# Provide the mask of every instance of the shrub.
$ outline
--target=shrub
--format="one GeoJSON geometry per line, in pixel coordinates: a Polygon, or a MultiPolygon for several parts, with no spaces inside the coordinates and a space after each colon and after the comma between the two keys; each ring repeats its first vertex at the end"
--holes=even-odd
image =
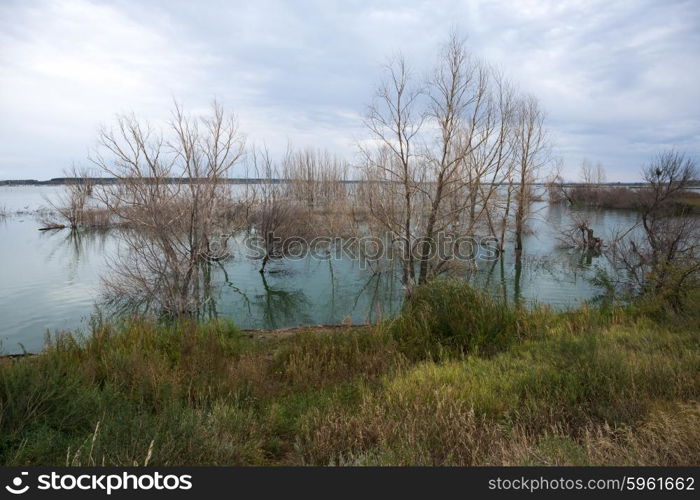
{"type": "Polygon", "coordinates": [[[504,349],[515,340],[526,335],[528,327],[526,313],[517,307],[510,307],[484,293],[475,290],[463,282],[454,280],[438,280],[430,284],[417,288],[405,307],[402,315],[392,323],[389,328],[401,349],[410,359],[438,359],[466,353],[481,354],[489,354],[504,349]]]}

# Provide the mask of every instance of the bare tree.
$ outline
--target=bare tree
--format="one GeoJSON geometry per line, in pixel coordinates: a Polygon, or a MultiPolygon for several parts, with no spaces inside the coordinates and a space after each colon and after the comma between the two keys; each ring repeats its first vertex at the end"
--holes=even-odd
{"type": "Polygon", "coordinates": [[[497,239],[499,253],[504,251],[506,233],[510,220],[512,202],[514,197],[515,150],[512,138],[516,106],[516,98],[515,91],[499,72],[492,69],[489,72],[489,97],[481,107],[475,107],[469,121],[467,137],[469,146],[466,164],[465,185],[468,196],[468,210],[467,225],[462,234],[473,234],[477,231],[482,219],[486,220],[489,235],[497,239]]]}
{"type": "Polygon", "coordinates": [[[66,178],[64,189],[53,198],[46,198],[53,211],[53,215],[57,216],[58,220],[53,219],[51,215],[43,222],[43,229],[61,228],[67,226],[73,231],[85,225],[94,225],[94,221],[89,221],[87,215],[87,205],[93,193],[94,184],[88,169],[74,166],[64,172],[66,178]]]}
{"type": "Polygon", "coordinates": [[[327,206],[332,203],[344,200],[347,194],[343,185],[348,169],[346,162],[326,151],[310,149],[311,148],[296,151],[289,147],[284,158],[280,174],[285,180],[285,187],[289,198],[303,202],[310,211],[327,206]]]}
{"type": "Polygon", "coordinates": [[[510,224],[510,220],[514,196],[517,187],[514,183],[514,173],[511,169],[507,177],[507,182],[505,185],[505,192],[503,204],[501,211],[499,235],[498,234],[499,253],[502,258],[505,247],[506,233],[510,224]]]}
{"type": "Polygon", "coordinates": [[[687,282],[697,280],[700,273],[700,225],[696,217],[679,209],[675,201],[697,176],[698,172],[695,161],[683,154],[675,151],[660,153],[643,171],[643,176],[649,186],[638,191],[640,216],[639,227],[642,231],[628,230],[624,236],[616,239],[611,246],[609,256],[614,264],[625,272],[629,284],[637,291],[668,294],[677,305],[687,282]]]}
{"type": "Polygon", "coordinates": [[[584,159],[581,164],[580,169],[580,178],[581,184],[564,191],[565,197],[573,203],[579,203],[599,207],[605,204],[609,194],[608,190],[602,187],[606,180],[606,173],[601,163],[593,164],[589,159],[584,159]]]}
{"type": "Polygon", "coordinates": [[[198,314],[203,303],[211,297],[210,261],[226,257],[227,252],[226,241],[231,232],[231,218],[223,216],[228,206],[228,186],[223,181],[243,154],[244,141],[234,117],[226,114],[221,106],[214,102],[210,115],[202,118],[187,116],[176,104],[167,131],[158,131],[133,116],[119,116],[115,127],[101,129],[99,137],[99,149],[91,158],[101,172],[117,180],[96,191],[99,199],[115,218],[128,229],[122,232],[124,244],[119,258],[113,263],[111,274],[105,281],[108,292],[115,300],[149,304],[158,307],[160,312],[172,316],[198,314]]]}
{"type": "Polygon", "coordinates": [[[602,239],[594,235],[594,231],[586,217],[577,214],[572,217],[572,221],[570,225],[562,231],[558,238],[563,247],[576,248],[590,252],[597,255],[601,251],[603,243],[602,239]]]}
{"type": "Polygon", "coordinates": [[[304,227],[308,219],[300,208],[300,204],[305,204],[309,199],[303,196],[303,201],[296,198],[298,194],[307,195],[310,191],[315,192],[316,187],[306,183],[315,184],[315,179],[306,180],[300,185],[295,186],[302,191],[291,190],[286,179],[281,177],[283,170],[274,162],[266,148],[259,150],[254,148],[251,155],[251,159],[253,170],[260,181],[254,188],[255,193],[251,221],[251,225],[256,235],[262,251],[260,273],[264,273],[267,265],[271,259],[283,257],[287,249],[286,245],[290,236],[303,237],[305,233],[304,227]]]}
{"type": "Polygon", "coordinates": [[[601,163],[599,162],[594,165],[590,160],[584,159],[581,164],[580,169],[580,177],[583,184],[590,186],[604,184],[606,180],[606,173],[601,163]]]}
{"type": "Polygon", "coordinates": [[[532,201],[532,185],[535,181],[540,170],[548,161],[548,147],[544,125],[544,114],[541,110],[537,101],[532,95],[522,99],[518,104],[515,118],[514,135],[518,184],[516,196],[515,233],[515,249],[517,254],[523,250],[523,235],[527,218],[529,214],[532,201]]]}
{"type": "Polygon", "coordinates": [[[424,159],[420,154],[419,133],[425,119],[425,113],[420,108],[420,100],[424,93],[423,89],[414,83],[406,62],[402,56],[398,56],[385,68],[386,78],[377,90],[374,103],[369,107],[365,124],[373,136],[377,148],[363,147],[365,180],[368,184],[367,197],[370,212],[379,224],[393,239],[402,242],[402,281],[406,287],[415,282],[415,267],[413,253],[415,231],[414,222],[419,186],[424,177],[424,159]]]}
{"type": "Polygon", "coordinates": [[[548,194],[548,199],[549,203],[556,204],[565,202],[570,204],[574,203],[573,202],[565,185],[561,172],[563,166],[563,162],[561,158],[557,158],[554,163],[553,168],[546,180],[546,186],[548,194]]]}
{"type": "MultiPolygon", "coordinates": [[[[513,174],[520,149],[515,130],[518,107],[513,89],[497,71],[471,56],[460,39],[454,34],[440,53],[435,69],[422,85],[411,84],[405,62],[401,59],[388,69],[389,80],[378,90],[378,102],[371,108],[367,125],[374,138],[375,149],[363,148],[371,214],[389,234],[403,245],[403,284],[408,288],[414,283],[423,283],[448,269],[460,238],[480,233],[490,235],[500,241],[498,247],[502,249],[514,191],[513,174]],[[511,186],[504,197],[503,186],[511,186]]],[[[538,115],[522,132],[528,141],[522,164],[527,177],[538,168],[543,146],[542,116],[538,115]]]]}
{"type": "Polygon", "coordinates": [[[482,118],[481,108],[487,106],[488,93],[488,76],[486,67],[472,61],[462,42],[454,34],[444,48],[432,77],[429,81],[429,97],[428,118],[437,125],[437,136],[434,141],[435,147],[426,150],[429,183],[423,184],[421,190],[427,201],[427,220],[421,236],[420,261],[418,283],[426,283],[430,272],[430,258],[435,249],[435,235],[445,229],[448,221],[453,220],[452,216],[462,212],[463,204],[456,203],[446,211],[444,201],[456,195],[462,185],[462,168],[469,153],[475,149],[473,142],[486,139],[478,136],[481,123],[476,122],[482,118]],[[473,110],[471,116],[466,115],[470,106],[473,110]],[[469,117],[473,121],[464,123],[469,117]]]}

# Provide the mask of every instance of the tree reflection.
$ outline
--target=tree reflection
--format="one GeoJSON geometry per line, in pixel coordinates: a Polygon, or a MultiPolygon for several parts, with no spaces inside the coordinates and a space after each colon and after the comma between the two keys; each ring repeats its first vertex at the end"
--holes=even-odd
{"type": "Polygon", "coordinates": [[[309,322],[308,316],[303,312],[304,308],[308,306],[308,301],[304,293],[300,290],[289,291],[280,289],[270,285],[265,273],[259,273],[261,278],[264,293],[256,296],[257,301],[256,306],[261,309],[264,327],[272,329],[283,327],[301,321],[305,323],[309,322]]]}

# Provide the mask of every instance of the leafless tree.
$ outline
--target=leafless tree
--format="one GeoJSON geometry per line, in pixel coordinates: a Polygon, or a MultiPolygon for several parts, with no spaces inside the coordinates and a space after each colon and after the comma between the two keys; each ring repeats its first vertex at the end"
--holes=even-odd
{"type": "Polygon", "coordinates": [[[590,160],[584,159],[581,164],[580,169],[580,177],[582,183],[588,186],[597,186],[605,183],[606,179],[606,173],[601,163],[599,162],[594,165],[590,160]]]}
{"type": "Polygon", "coordinates": [[[603,240],[595,236],[594,231],[586,217],[577,214],[572,217],[572,221],[570,225],[562,231],[558,238],[563,247],[576,248],[597,254],[602,250],[603,240]]]}
{"type": "Polygon", "coordinates": [[[676,299],[681,296],[685,284],[692,280],[697,280],[700,273],[700,225],[697,218],[679,208],[675,202],[678,194],[683,192],[698,175],[695,161],[683,154],[675,151],[660,153],[642,172],[648,187],[638,190],[640,217],[637,231],[629,230],[624,236],[616,239],[610,249],[609,256],[618,269],[625,271],[628,283],[635,289],[642,292],[665,293],[676,299]]]}
{"type": "MultiPolygon", "coordinates": [[[[289,182],[281,175],[285,170],[275,163],[269,152],[266,148],[258,149],[253,148],[250,156],[253,170],[260,183],[253,187],[255,193],[251,221],[251,225],[259,244],[255,246],[262,251],[260,273],[264,273],[267,265],[271,259],[283,257],[287,249],[285,246],[291,236],[299,238],[305,236],[305,228],[308,218],[301,208],[309,199],[298,200],[297,195],[304,195],[316,191],[316,186],[308,186],[305,180],[302,185],[297,185],[302,191],[290,190],[289,182]]],[[[315,184],[316,180],[312,178],[309,182],[315,184]]]]}
{"type": "Polygon", "coordinates": [[[403,56],[398,56],[385,67],[386,79],[377,89],[375,101],[368,109],[365,125],[373,136],[372,146],[360,146],[364,157],[364,169],[369,209],[376,222],[394,239],[401,242],[404,248],[400,252],[402,263],[402,281],[407,287],[415,281],[415,265],[413,251],[415,239],[415,221],[420,183],[425,179],[425,159],[422,155],[419,134],[425,120],[425,113],[420,106],[424,91],[414,80],[403,56]]]}
{"type": "Polygon", "coordinates": [[[376,101],[370,109],[367,126],[374,138],[374,148],[364,147],[368,202],[372,216],[391,237],[402,244],[403,283],[408,288],[414,283],[423,283],[448,269],[454,249],[449,242],[479,231],[504,239],[510,208],[510,196],[503,197],[499,189],[512,183],[516,154],[514,130],[516,110],[515,91],[497,71],[472,56],[458,37],[453,34],[440,53],[434,70],[424,82],[413,82],[404,60],[400,58],[387,68],[387,81],[378,89],[376,101]],[[440,252],[436,252],[438,242],[444,235],[451,238],[442,238],[440,252]]]}
{"type": "Polygon", "coordinates": [[[536,180],[539,173],[549,160],[549,151],[544,124],[544,115],[535,97],[529,96],[524,98],[518,103],[515,120],[514,134],[516,161],[516,168],[518,183],[516,198],[515,229],[515,248],[517,254],[523,250],[523,236],[532,201],[532,185],[536,180]]]}
{"type": "Polygon", "coordinates": [[[66,226],[72,230],[76,230],[85,225],[93,225],[94,220],[90,220],[87,213],[88,203],[93,193],[94,186],[90,171],[85,168],[74,167],[64,172],[66,180],[62,190],[53,198],[45,198],[52,209],[43,222],[44,229],[60,228],[66,226]]]}
{"type": "Polygon", "coordinates": [[[469,146],[466,165],[466,188],[469,195],[467,226],[463,233],[472,234],[476,232],[480,223],[485,219],[489,234],[497,240],[499,253],[504,251],[507,229],[510,224],[512,203],[515,191],[514,179],[516,164],[515,143],[513,139],[515,114],[517,101],[515,91],[499,72],[489,69],[489,97],[481,109],[475,108],[470,118],[468,128],[469,146]]]}
{"type": "Polygon", "coordinates": [[[503,200],[503,205],[500,211],[500,226],[498,236],[498,250],[502,258],[505,248],[506,234],[509,226],[511,223],[511,215],[514,197],[517,187],[514,182],[514,177],[515,173],[513,169],[509,169],[505,186],[505,192],[502,196],[503,200]]]}
{"type": "Polygon", "coordinates": [[[580,169],[580,185],[564,190],[564,195],[572,203],[582,204],[599,207],[609,203],[610,191],[603,186],[606,180],[606,173],[601,163],[593,164],[589,159],[584,159],[581,164],[580,169]]]}
{"type": "Polygon", "coordinates": [[[227,240],[232,231],[228,187],[224,180],[243,155],[244,141],[234,117],[226,114],[221,106],[214,102],[210,115],[202,118],[187,116],[176,103],[166,131],[157,130],[132,115],[119,116],[114,127],[101,129],[99,136],[99,147],[91,159],[103,174],[115,178],[117,182],[104,185],[95,192],[100,201],[126,229],[122,233],[122,252],[112,265],[111,274],[104,280],[109,294],[114,300],[142,303],[157,307],[161,313],[172,316],[190,315],[199,313],[204,302],[211,297],[210,262],[227,256],[227,240]]]}
{"type": "Polygon", "coordinates": [[[285,181],[285,188],[289,198],[302,202],[311,210],[317,209],[345,199],[346,193],[343,182],[346,178],[348,167],[346,162],[326,151],[310,149],[296,150],[289,147],[284,158],[280,174],[285,181]]]}
{"type": "MultiPolygon", "coordinates": [[[[418,185],[426,201],[427,220],[420,239],[418,283],[425,283],[434,270],[430,269],[431,256],[435,249],[435,236],[446,229],[449,223],[457,220],[466,207],[464,203],[459,203],[459,194],[464,178],[464,169],[469,153],[475,154],[476,142],[485,141],[487,134],[482,128],[491,125],[479,122],[491,118],[488,114],[480,111],[488,106],[488,71],[486,67],[472,60],[461,41],[454,34],[444,48],[432,76],[428,82],[429,103],[427,117],[436,126],[437,132],[432,142],[435,146],[426,148],[426,164],[429,183],[418,185]],[[451,207],[444,202],[449,199],[454,200],[451,207]]],[[[467,203],[472,203],[478,192],[478,186],[472,182],[470,196],[467,203]]],[[[472,173],[474,169],[467,169],[468,174],[472,173]]]]}
{"type": "Polygon", "coordinates": [[[557,158],[554,163],[551,171],[547,177],[546,184],[548,195],[548,199],[549,203],[556,204],[565,202],[569,204],[573,203],[561,173],[563,165],[563,162],[561,158],[557,158]]]}

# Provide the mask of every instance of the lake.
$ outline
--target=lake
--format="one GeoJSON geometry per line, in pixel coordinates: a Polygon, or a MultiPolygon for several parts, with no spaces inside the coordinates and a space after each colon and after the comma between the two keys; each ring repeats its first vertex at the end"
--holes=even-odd
{"type": "MultiPolygon", "coordinates": [[[[6,353],[33,352],[41,350],[47,331],[86,329],[90,318],[102,304],[101,277],[108,273],[108,262],[118,251],[118,241],[108,232],[37,231],[41,225],[36,210],[63,188],[59,186],[0,186],[0,206],[11,214],[0,218],[0,309],[0,350],[6,353]]],[[[355,260],[306,258],[298,260],[283,259],[271,262],[268,274],[260,275],[258,261],[236,255],[215,269],[214,281],[219,285],[214,306],[217,316],[230,318],[241,328],[273,329],[304,325],[337,324],[350,320],[354,324],[368,323],[395,315],[400,309],[403,298],[403,288],[395,273],[372,274],[355,260]]],[[[558,248],[557,235],[571,222],[572,209],[539,202],[534,204],[529,233],[525,239],[522,271],[516,274],[509,248],[502,266],[499,262],[481,262],[469,278],[493,293],[512,301],[517,295],[529,303],[546,303],[558,308],[572,307],[601,293],[590,281],[598,266],[606,266],[604,257],[582,258],[580,252],[558,248]]],[[[577,210],[585,214],[597,235],[605,239],[616,230],[633,225],[637,217],[632,211],[577,210]]]]}

